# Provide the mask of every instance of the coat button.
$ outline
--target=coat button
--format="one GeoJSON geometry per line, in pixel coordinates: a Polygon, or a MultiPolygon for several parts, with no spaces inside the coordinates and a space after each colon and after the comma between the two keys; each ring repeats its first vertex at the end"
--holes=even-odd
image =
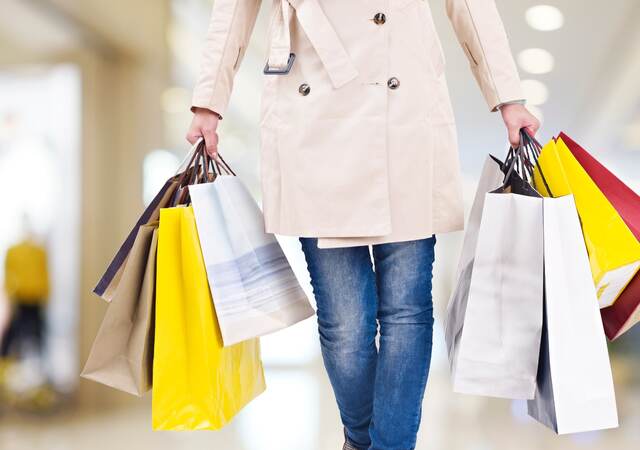
{"type": "Polygon", "coordinates": [[[377,13],[376,15],[375,13],[373,20],[375,24],[380,25],[384,24],[386,21],[386,15],[383,13],[377,13]]]}
{"type": "Polygon", "coordinates": [[[305,83],[304,83],[300,85],[298,90],[299,92],[302,96],[306,96],[310,93],[311,89],[309,85],[305,83]]]}
{"type": "Polygon", "coordinates": [[[400,82],[398,78],[394,77],[393,77],[389,79],[387,83],[389,89],[395,90],[396,89],[400,86],[400,82]]]}

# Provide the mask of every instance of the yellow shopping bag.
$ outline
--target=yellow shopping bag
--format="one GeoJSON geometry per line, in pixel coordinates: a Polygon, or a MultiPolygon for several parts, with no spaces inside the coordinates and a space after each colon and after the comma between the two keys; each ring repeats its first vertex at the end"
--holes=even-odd
{"type": "Polygon", "coordinates": [[[551,141],[542,149],[534,175],[534,186],[545,196],[550,196],[548,188],[555,198],[573,193],[581,223],[600,306],[602,308],[612,305],[640,268],[640,244],[618,213],[575,158],[561,138],[551,141]],[[544,176],[544,181],[540,174],[540,170],[544,176]]]}
{"type": "Polygon", "coordinates": [[[224,348],[213,305],[197,232],[194,214],[191,207],[176,207],[161,210],[158,242],[156,298],[156,327],[153,372],[152,422],[154,430],[196,430],[221,428],[250,401],[265,390],[265,385],[258,338],[247,340],[229,347],[224,348]]]}

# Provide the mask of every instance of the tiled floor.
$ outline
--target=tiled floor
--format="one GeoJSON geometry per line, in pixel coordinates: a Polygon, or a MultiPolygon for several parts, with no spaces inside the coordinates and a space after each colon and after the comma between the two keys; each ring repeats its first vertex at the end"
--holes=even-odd
{"type": "MultiPolygon", "coordinates": [[[[150,427],[150,408],[148,398],[140,401],[137,407],[104,411],[71,411],[48,418],[34,418],[12,415],[0,416],[0,450],[125,450],[152,449],[156,450],[201,449],[238,450],[339,450],[342,442],[339,420],[330,389],[321,367],[317,361],[302,370],[272,368],[267,370],[268,391],[251,404],[226,428],[218,432],[151,432],[150,427]]],[[[451,392],[443,355],[439,351],[434,358],[434,365],[424,406],[424,415],[417,448],[424,450],[571,450],[575,449],[604,450],[632,450],[640,447],[640,392],[629,389],[617,389],[623,427],[616,430],[559,437],[528,418],[522,403],[458,395],[451,392]]]]}

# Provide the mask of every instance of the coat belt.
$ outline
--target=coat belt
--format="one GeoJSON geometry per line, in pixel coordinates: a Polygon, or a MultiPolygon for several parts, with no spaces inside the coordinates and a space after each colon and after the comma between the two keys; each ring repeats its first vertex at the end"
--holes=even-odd
{"type": "Polygon", "coordinates": [[[358,72],[332,26],[321,7],[318,0],[274,0],[271,25],[271,42],[268,60],[265,70],[265,74],[287,74],[295,58],[295,54],[291,52],[291,23],[294,16],[318,55],[328,74],[334,88],[339,88],[357,77],[358,72]]]}

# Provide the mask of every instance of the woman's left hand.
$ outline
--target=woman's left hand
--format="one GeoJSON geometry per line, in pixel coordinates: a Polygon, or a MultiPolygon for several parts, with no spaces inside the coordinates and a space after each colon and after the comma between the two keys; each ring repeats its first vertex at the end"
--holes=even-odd
{"type": "Polygon", "coordinates": [[[520,129],[525,128],[531,136],[534,136],[540,127],[540,121],[532,114],[528,111],[524,105],[520,104],[509,104],[501,106],[500,110],[501,114],[508,131],[509,141],[513,148],[516,148],[520,143],[520,129]]]}

